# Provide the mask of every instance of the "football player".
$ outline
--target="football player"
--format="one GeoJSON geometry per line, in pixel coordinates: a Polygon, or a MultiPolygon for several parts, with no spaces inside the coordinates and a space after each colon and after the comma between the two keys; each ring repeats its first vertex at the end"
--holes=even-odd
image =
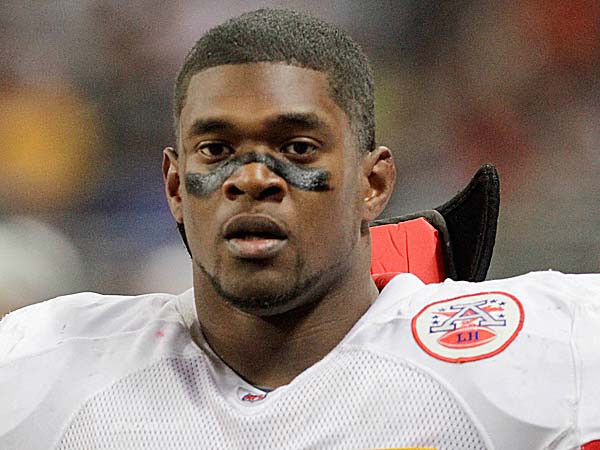
{"type": "Polygon", "coordinates": [[[412,273],[397,274],[379,291],[370,274],[371,240],[368,226],[384,209],[394,186],[395,172],[391,150],[374,143],[373,78],[365,55],[345,33],[319,20],[293,11],[259,10],[231,20],[205,34],[188,54],[175,84],[176,146],[164,150],[163,171],[167,200],[191,252],[195,287],[179,296],[161,294],[127,297],[82,293],[41,303],[9,314],[0,324],[0,446],[3,450],[198,449],[303,449],[588,450],[600,449],[600,276],[537,272],[511,279],[474,283],[451,281],[426,285],[412,273]]]}

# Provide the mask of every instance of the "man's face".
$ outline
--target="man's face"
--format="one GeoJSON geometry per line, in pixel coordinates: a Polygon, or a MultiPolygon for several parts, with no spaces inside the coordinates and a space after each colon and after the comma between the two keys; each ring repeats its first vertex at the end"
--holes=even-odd
{"type": "Polygon", "coordinates": [[[284,64],[260,63],[219,66],[202,71],[192,77],[180,119],[178,155],[176,165],[179,182],[178,192],[182,205],[175,214],[177,221],[183,221],[192,255],[197,288],[210,283],[222,297],[240,309],[259,314],[277,314],[314,300],[341,281],[358,258],[357,245],[360,238],[362,193],[365,189],[359,152],[346,115],[330,96],[326,74],[284,64]]]}

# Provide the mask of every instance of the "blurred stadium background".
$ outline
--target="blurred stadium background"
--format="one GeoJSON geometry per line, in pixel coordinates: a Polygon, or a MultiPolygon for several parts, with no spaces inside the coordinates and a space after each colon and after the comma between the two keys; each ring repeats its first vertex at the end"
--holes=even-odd
{"type": "Polygon", "coordinates": [[[163,196],[160,168],[161,148],[172,143],[170,104],[173,80],[188,49],[200,34],[229,17],[263,6],[295,8],[308,11],[342,27],[361,43],[373,61],[377,81],[378,140],[394,149],[399,173],[396,195],[384,215],[390,216],[438,206],[463,187],[480,164],[491,161],[499,167],[503,189],[501,218],[490,278],[506,277],[538,268],[580,272],[600,271],[600,3],[596,0],[519,0],[495,1],[371,0],[219,1],[165,0],[3,0],[0,10],[0,208],[0,315],[23,305],[70,292],[90,290],[108,293],[179,292],[191,285],[191,268],[163,196]]]}

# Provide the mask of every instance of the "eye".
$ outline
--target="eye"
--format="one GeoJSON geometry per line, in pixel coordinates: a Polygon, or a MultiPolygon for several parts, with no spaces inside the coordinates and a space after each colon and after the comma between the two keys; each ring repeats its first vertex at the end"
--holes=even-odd
{"type": "Polygon", "coordinates": [[[294,156],[301,156],[299,157],[309,156],[316,152],[318,148],[316,144],[310,142],[304,141],[294,141],[286,144],[281,148],[281,153],[288,154],[294,156]]]}
{"type": "Polygon", "coordinates": [[[233,153],[233,149],[229,146],[225,144],[218,142],[210,142],[201,144],[198,148],[198,151],[204,156],[212,160],[219,160],[225,158],[233,153]]]}

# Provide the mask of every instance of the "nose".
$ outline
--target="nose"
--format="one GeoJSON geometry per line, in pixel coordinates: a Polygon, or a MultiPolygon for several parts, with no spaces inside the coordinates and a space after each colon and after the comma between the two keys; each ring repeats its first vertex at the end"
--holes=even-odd
{"type": "Polygon", "coordinates": [[[254,162],[241,167],[224,182],[223,187],[224,196],[230,200],[234,200],[245,194],[256,200],[281,202],[287,193],[287,182],[261,163],[254,162]]]}

